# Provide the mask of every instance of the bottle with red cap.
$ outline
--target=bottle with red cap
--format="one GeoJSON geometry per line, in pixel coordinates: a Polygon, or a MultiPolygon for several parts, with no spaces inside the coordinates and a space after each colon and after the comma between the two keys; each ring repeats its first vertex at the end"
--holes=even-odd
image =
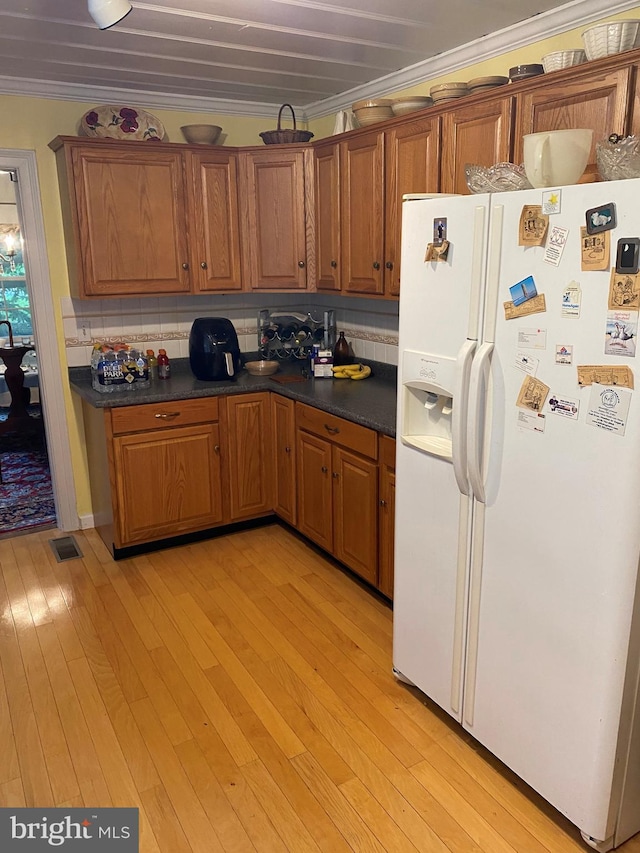
{"type": "Polygon", "coordinates": [[[170,362],[165,349],[159,349],[157,358],[158,372],[158,378],[163,380],[170,378],[170,362]]]}

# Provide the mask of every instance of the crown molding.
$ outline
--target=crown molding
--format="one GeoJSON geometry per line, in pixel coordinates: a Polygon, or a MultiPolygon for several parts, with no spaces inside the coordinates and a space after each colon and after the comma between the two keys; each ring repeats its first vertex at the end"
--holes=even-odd
{"type": "MultiPolygon", "coordinates": [[[[334,114],[342,109],[349,109],[353,101],[397,92],[570,30],[603,19],[602,0],[573,0],[556,9],[545,12],[446,52],[337,95],[302,106],[293,105],[297,115],[302,121],[334,114]]],[[[142,104],[146,108],[150,108],[251,117],[272,117],[279,109],[280,104],[185,95],[124,88],[98,87],[41,80],[0,76],[0,94],[83,102],[91,104],[121,102],[142,104]]],[[[638,0],[615,0],[607,6],[606,16],[612,16],[638,7],[638,0]]]]}
{"type": "Polygon", "coordinates": [[[335,96],[307,104],[305,110],[308,119],[323,117],[351,107],[353,101],[392,94],[439,77],[570,30],[638,7],[638,0],[624,0],[609,3],[604,14],[602,0],[575,0],[566,4],[495,32],[456,48],[335,96]]]}
{"type": "MultiPolygon", "coordinates": [[[[0,76],[0,94],[47,98],[54,100],[77,101],[93,104],[130,103],[138,103],[150,108],[251,117],[275,117],[281,104],[272,104],[261,102],[243,101],[164,93],[118,87],[100,87],[61,83],[50,81],[0,76]]],[[[304,107],[293,105],[298,119],[306,120],[304,107]]]]}

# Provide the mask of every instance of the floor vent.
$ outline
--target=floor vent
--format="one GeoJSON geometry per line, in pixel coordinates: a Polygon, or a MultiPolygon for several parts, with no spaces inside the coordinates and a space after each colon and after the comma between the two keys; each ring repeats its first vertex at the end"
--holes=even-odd
{"type": "Polygon", "coordinates": [[[58,562],[79,558],[83,556],[73,535],[49,540],[49,543],[58,562]]]}

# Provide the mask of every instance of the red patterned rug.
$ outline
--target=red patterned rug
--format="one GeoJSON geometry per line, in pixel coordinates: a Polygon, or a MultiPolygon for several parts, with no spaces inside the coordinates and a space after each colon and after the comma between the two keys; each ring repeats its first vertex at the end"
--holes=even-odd
{"type": "MultiPolygon", "coordinates": [[[[34,435],[22,436],[11,433],[0,436],[0,536],[31,530],[37,527],[55,525],[56,518],[48,456],[43,434],[38,432],[34,435]]],[[[0,409],[0,420],[4,420],[5,412],[0,409]]],[[[39,417],[39,411],[35,415],[39,417]]]]}

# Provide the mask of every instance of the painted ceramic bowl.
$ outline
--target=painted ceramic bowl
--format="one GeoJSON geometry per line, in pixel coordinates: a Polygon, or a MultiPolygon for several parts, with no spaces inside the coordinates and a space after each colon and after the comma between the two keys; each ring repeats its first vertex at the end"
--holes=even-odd
{"type": "Polygon", "coordinates": [[[101,105],[93,108],[84,114],[80,122],[79,134],[83,136],[124,140],[161,140],[165,138],[166,134],[165,128],[157,118],[143,110],[132,107],[122,106],[101,105]]]}

